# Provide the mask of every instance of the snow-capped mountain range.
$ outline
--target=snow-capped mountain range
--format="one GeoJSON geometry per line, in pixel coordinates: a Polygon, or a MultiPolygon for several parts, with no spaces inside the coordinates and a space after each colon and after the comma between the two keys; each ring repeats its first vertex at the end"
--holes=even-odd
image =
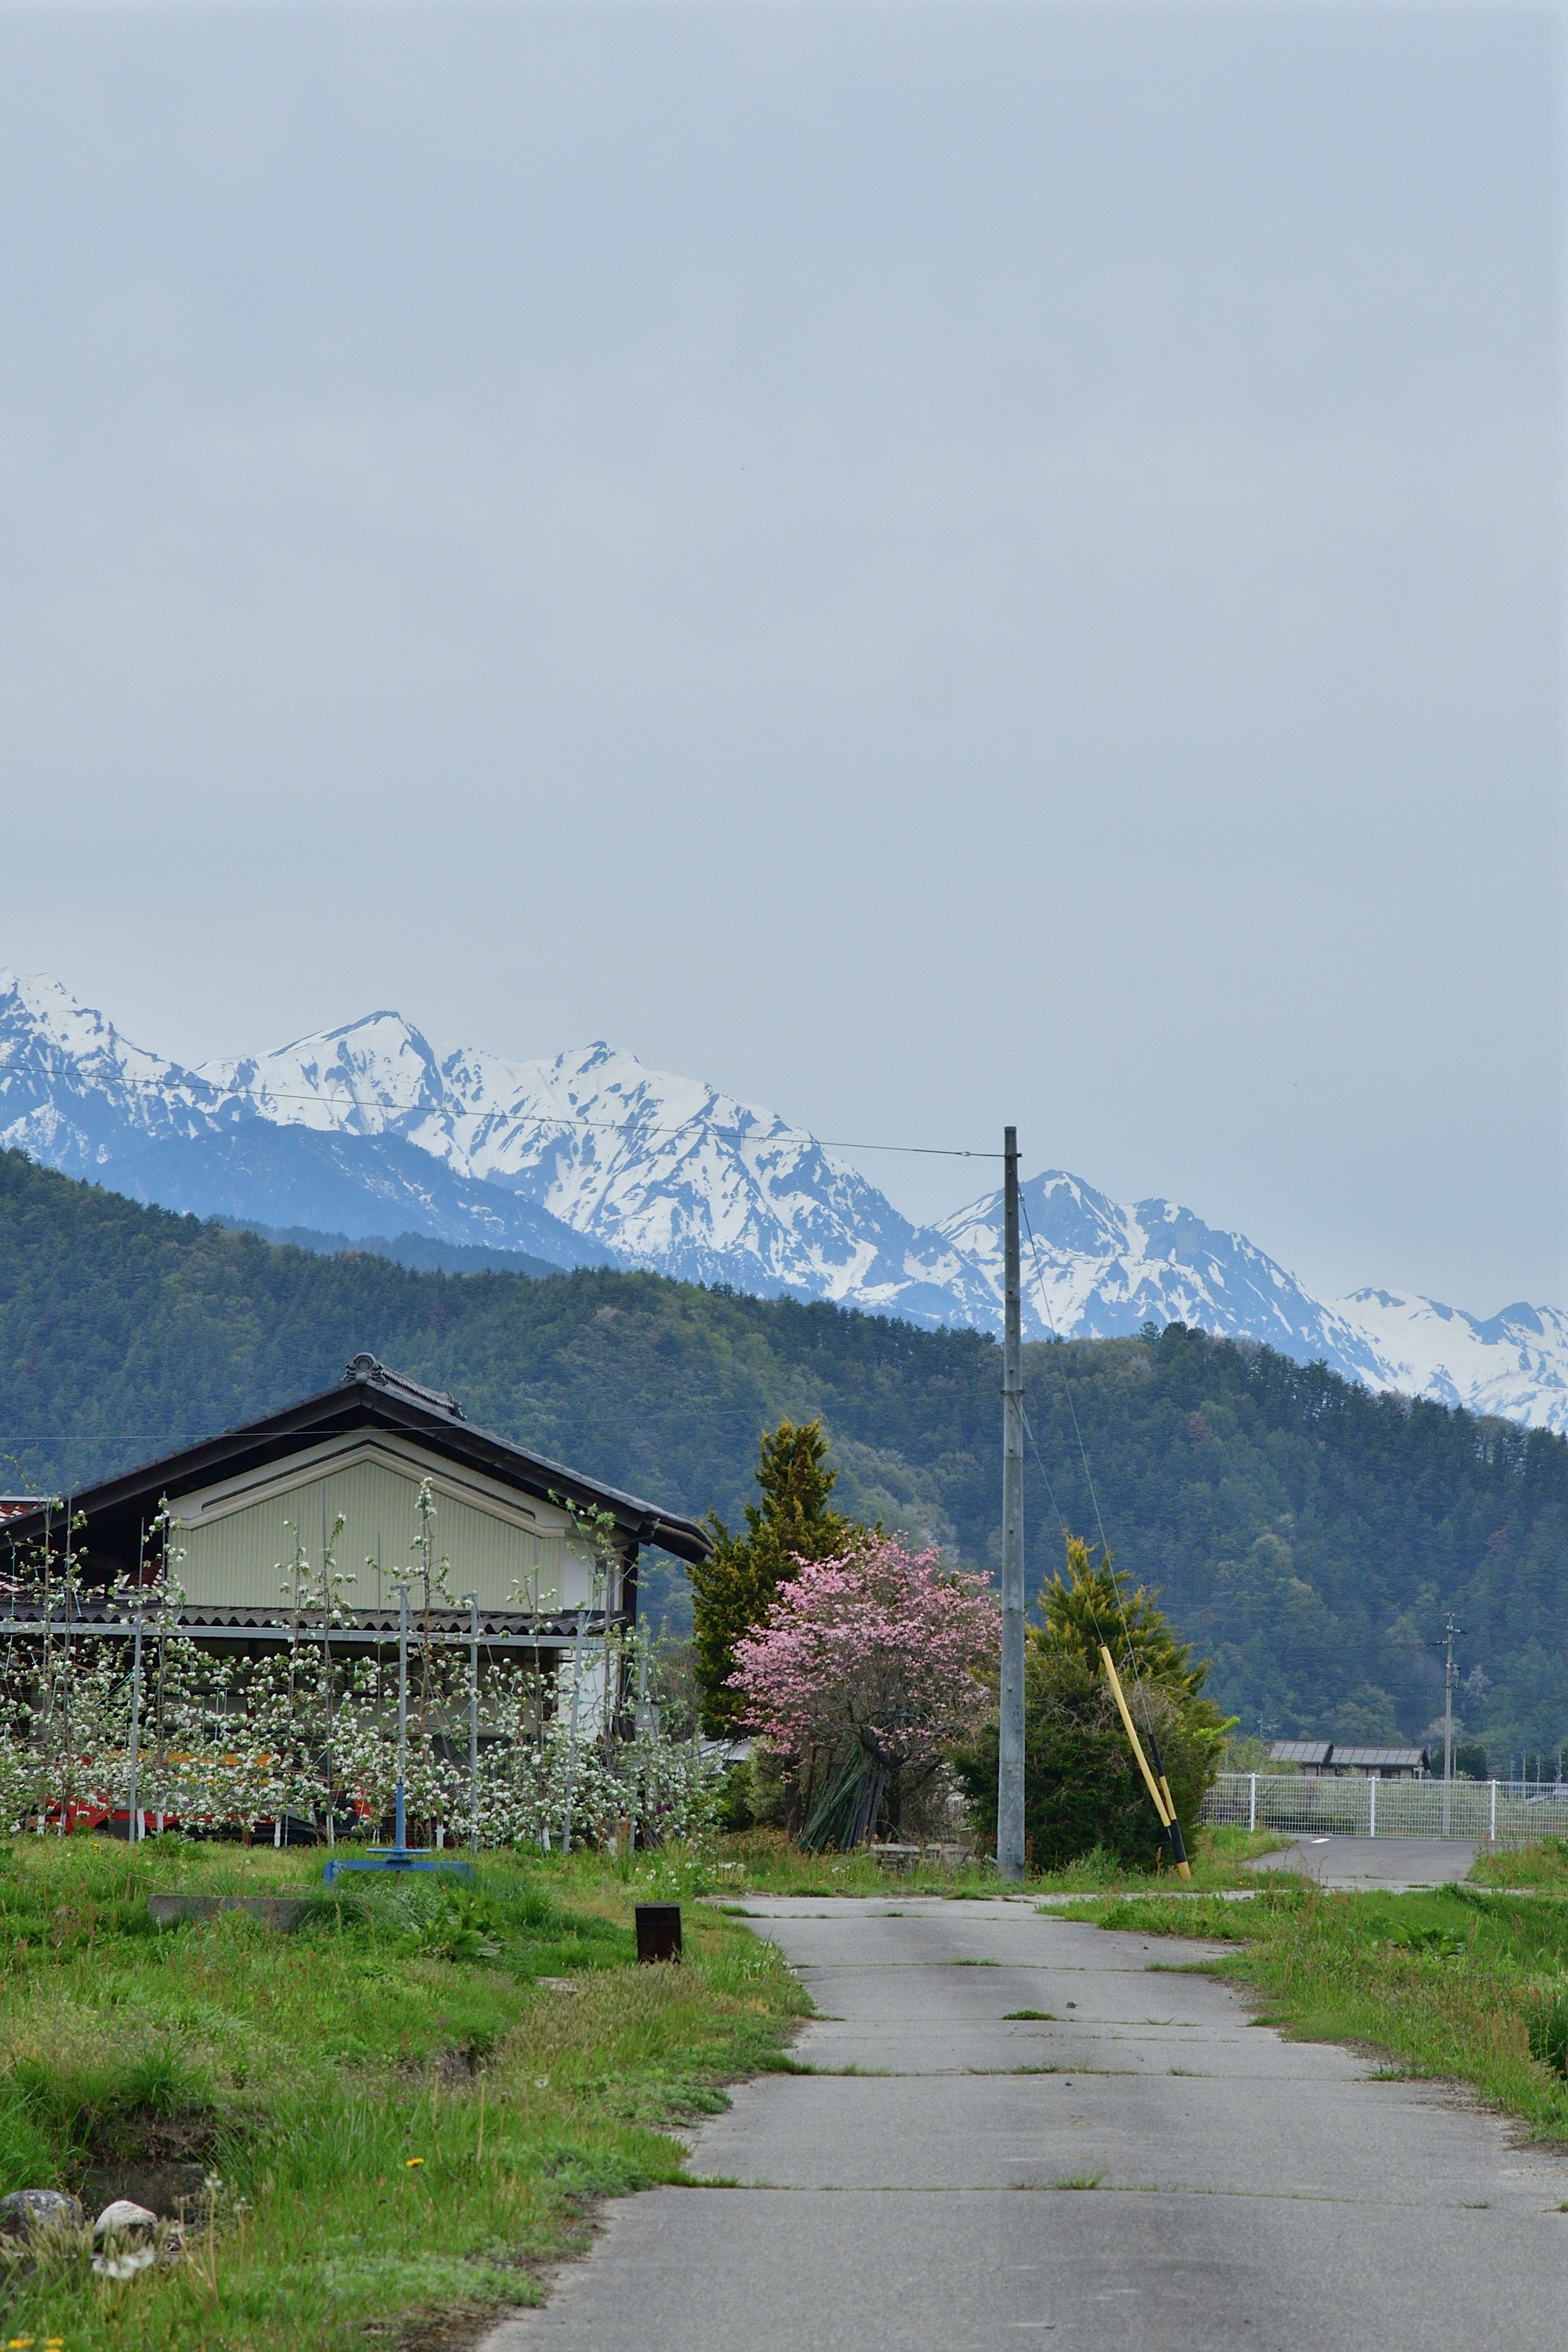
{"type": "MultiPolygon", "coordinates": [[[[363,1238],[405,1232],[516,1253],[530,1267],[614,1264],[771,1295],[785,1292],[934,1324],[1001,1328],[1001,1195],[994,1191],[935,1225],[915,1226],[829,1149],[778,1117],[598,1042],[542,1061],[511,1061],[468,1047],[438,1051],[402,1015],[386,1011],[258,1056],[186,1068],[134,1045],[50,978],[0,971],[0,1141],[64,1171],[174,1209],[363,1238]]],[[[1026,1337],[1118,1336],[1175,1318],[1228,1337],[1255,1339],[1368,1384],[1568,1430],[1568,1315],[1516,1305],[1485,1322],[1426,1298],[1370,1289],[1322,1303],[1245,1236],[1211,1228],[1191,1212],[1163,1199],[1121,1206],[1073,1175],[1053,1171],[1026,1181],[1024,1288],[1026,1337]]]]}

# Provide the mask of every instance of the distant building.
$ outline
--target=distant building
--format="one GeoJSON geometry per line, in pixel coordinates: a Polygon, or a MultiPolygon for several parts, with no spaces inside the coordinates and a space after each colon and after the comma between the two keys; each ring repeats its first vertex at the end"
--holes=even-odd
{"type": "Polygon", "coordinates": [[[1321,1773],[1388,1779],[1420,1779],[1430,1773],[1429,1752],[1425,1748],[1410,1747],[1368,1747],[1321,1741],[1279,1740],[1270,1748],[1269,1762],[1321,1773]]]}
{"type": "Polygon", "coordinates": [[[1332,1773],[1391,1779],[1415,1779],[1425,1777],[1430,1769],[1428,1750],[1412,1747],[1363,1747],[1333,1744],[1327,1769],[1332,1773]]]}
{"type": "Polygon", "coordinates": [[[1292,1765],[1306,1770],[1321,1770],[1326,1768],[1331,1750],[1331,1743],[1297,1740],[1279,1740],[1273,1743],[1269,1755],[1270,1763],[1292,1765]]]}
{"type": "MultiPolygon", "coordinates": [[[[354,1357],[339,1384],[317,1396],[70,1497],[78,1589],[71,1598],[71,1626],[84,1634],[131,1633],[125,1591],[142,1582],[149,1612],[175,1590],[180,1630],[206,1648],[254,1654],[285,1645],[300,1630],[301,1613],[287,1586],[298,1548],[311,1563],[319,1625],[321,1564],[335,1518],[344,1518],[336,1565],[352,1574],[331,1639],[335,1654],[377,1650],[397,1631],[396,1583],[406,1581],[421,1625],[425,1621],[418,1493],[427,1482],[434,1508],[430,1554],[449,1563],[448,1593],[429,1613],[432,1633],[466,1634],[471,1621],[458,1596],[477,1592],[486,1654],[523,1653],[548,1672],[572,1641],[637,1621],[637,1564],[643,1546],[658,1546],[692,1562],[707,1557],[711,1540],[700,1525],[472,1426],[456,1399],[401,1377],[367,1354],[354,1357]],[[597,1559],[579,1524],[593,1514],[608,1559],[597,1559]],[[168,1566],[154,1524],[168,1503],[168,1566]]],[[[22,1497],[0,1504],[0,1629],[14,1638],[61,1624],[65,1505],[22,1497]]]]}

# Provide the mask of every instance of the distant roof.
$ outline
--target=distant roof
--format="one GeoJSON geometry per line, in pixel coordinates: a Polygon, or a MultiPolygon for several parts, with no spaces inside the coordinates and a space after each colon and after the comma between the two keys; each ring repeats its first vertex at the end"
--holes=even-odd
{"type": "Polygon", "coordinates": [[[1269,1753],[1269,1761],[1322,1767],[1328,1763],[1332,1743],[1295,1740],[1278,1740],[1272,1744],[1269,1753]]]}
{"type": "MultiPolygon", "coordinates": [[[[481,1470],[535,1497],[588,1506],[612,1513],[620,1539],[658,1546],[692,1562],[707,1558],[712,1539],[701,1525],[479,1429],[466,1420],[457,1399],[392,1372],[368,1352],[352,1359],[340,1383],[292,1406],[73,1496],[71,1505],[91,1521],[126,1519],[133,1555],[139,1519],[151,1517],[164,1496],[174,1500],[211,1482],[279,1459],[328,1437],[371,1426],[403,1432],[452,1460],[481,1470]]],[[[20,1498],[24,1507],[5,1517],[7,1536],[26,1539],[29,1519],[44,1520],[45,1498],[20,1498]]]]}
{"type": "Polygon", "coordinates": [[[1428,1767],[1428,1750],[1415,1747],[1362,1747],[1325,1741],[1279,1740],[1273,1742],[1268,1755],[1271,1762],[1295,1764],[1317,1769],[1345,1768],[1369,1770],[1425,1769],[1428,1767]]]}

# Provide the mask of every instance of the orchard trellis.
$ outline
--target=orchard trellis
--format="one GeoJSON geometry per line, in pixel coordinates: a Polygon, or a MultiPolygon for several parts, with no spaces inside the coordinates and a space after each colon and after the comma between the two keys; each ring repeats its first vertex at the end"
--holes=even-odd
{"type": "MultiPolygon", "coordinates": [[[[261,1655],[220,1654],[182,1629],[177,1530],[166,1506],[144,1533],[136,1576],[109,1595],[116,1630],[82,1618],[79,1520],[67,1508],[58,1539],[51,1518],[29,1583],[46,1601],[41,1622],[0,1622],[0,1832],[62,1833],[77,1822],[123,1815],[133,1836],[174,1825],[188,1832],[312,1832],[331,1843],[347,1834],[378,1839],[392,1812],[396,1769],[396,1682],[381,1633],[371,1654],[352,1652],[353,1574],[340,1564],[349,1530],[341,1516],[314,1559],[295,1527],[292,1558],[279,1563],[279,1592],[288,1608],[285,1640],[261,1655]],[[162,1562],[156,1583],[146,1580],[149,1559],[162,1562]]],[[[482,1663],[477,1626],[459,1635],[434,1630],[435,1605],[449,1601],[450,1564],[435,1550],[436,1507],[425,1481],[407,1582],[420,1596],[412,1645],[405,1799],[408,1818],[430,1842],[482,1847],[652,1844],[700,1836],[714,1817],[722,1762],[710,1748],[665,1736],[658,1704],[662,1655],[642,1633],[616,1625],[590,1636],[587,1626],[615,1570],[610,1515],[577,1506],[571,1515],[593,1570],[593,1596],[553,1675],[538,1654],[482,1663]]]]}

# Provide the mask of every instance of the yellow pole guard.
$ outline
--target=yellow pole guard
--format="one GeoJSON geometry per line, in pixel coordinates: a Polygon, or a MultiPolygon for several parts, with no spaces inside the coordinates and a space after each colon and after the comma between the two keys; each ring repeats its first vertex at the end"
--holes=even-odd
{"type": "MultiPolygon", "coordinates": [[[[1163,1774],[1157,1784],[1142,1750],[1109,1647],[1101,1644],[1100,1654],[1110,1685],[1137,1761],[1163,1828],[1169,1832],[1175,1818],[1175,1811],[1163,1774]]],[[[1184,1856],[1177,1864],[1178,1875],[1190,1880],[1190,1867],[1184,1856]]]]}
{"type": "Polygon", "coordinates": [[[1109,1648],[1102,1644],[1100,1653],[1106,1674],[1135,1757],[1147,1786],[1163,1827],[1169,1829],[1171,1816],[1161,1790],[1144,1756],[1109,1648]]]}

